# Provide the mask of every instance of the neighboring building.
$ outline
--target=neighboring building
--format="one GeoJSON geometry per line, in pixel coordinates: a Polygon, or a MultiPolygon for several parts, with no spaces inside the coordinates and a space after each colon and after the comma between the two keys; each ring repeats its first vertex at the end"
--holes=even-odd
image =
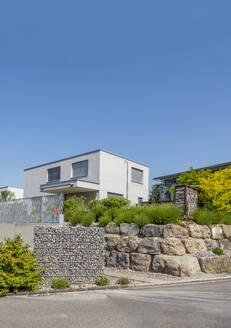
{"type": "Polygon", "coordinates": [[[15,199],[20,199],[24,197],[24,189],[22,188],[12,187],[7,186],[3,187],[0,187],[0,194],[2,190],[3,191],[7,191],[5,190],[13,192],[15,196],[15,199]]]}
{"type": "Polygon", "coordinates": [[[123,197],[131,201],[132,204],[137,204],[148,200],[149,186],[149,168],[147,166],[100,149],[94,151],[44,164],[40,165],[24,170],[24,197],[33,197],[51,194],[64,194],[66,199],[73,195],[84,196],[87,201],[94,199],[101,199],[113,196],[123,197]]]}
{"type": "MultiPolygon", "coordinates": [[[[169,174],[164,176],[154,177],[156,178],[152,179],[160,182],[158,186],[158,199],[156,200],[163,201],[169,201],[174,200],[174,195],[170,192],[170,188],[174,187],[178,182],[177,181],[178,177],[183,173],[187,171],[183,171],[177,173],[169,174]]],[[[209,169],[213,172],[224,169],[231,166],[231,162],[226,162],[224,163],[218,164],[210,166],[199,168],[195,170],[197,171],[209,169]]]]}

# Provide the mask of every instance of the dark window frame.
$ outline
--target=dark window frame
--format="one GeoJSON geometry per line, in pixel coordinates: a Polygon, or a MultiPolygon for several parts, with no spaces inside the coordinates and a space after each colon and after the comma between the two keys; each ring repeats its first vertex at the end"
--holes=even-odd
{"type": "Polygon", "coordinates": [[[61,166],[57,166],[59,167],[53,167],[48,169],[47,172],[47,181],[50,182],[60,181],[61,175],[61,166]],[[59,170],[58,177],[59,178],[53,178],[56,177],[57,173],[54,173],[55,170],[59,169],[57,170],[59,170]],[[52,177],[52,179],[49,178],[52,177]]]}
{"type": "Polygon", "coordinates": [[[72,178],[81,178],[86,177],[88,176],[89,166],[89,161],[87,160],[84,160],[80,161],[72,163],[72,178]],[[82,175],[80,176],[74,175],[74,170],[73,166],[76,164],[84,163],[85,161],[87,164],[87,171],[86,175],[82,175]]]}

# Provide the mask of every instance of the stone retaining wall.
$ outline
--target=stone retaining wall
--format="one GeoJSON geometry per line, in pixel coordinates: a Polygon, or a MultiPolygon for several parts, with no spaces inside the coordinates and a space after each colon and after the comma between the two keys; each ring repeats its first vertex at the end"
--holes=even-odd
{"type": "Polygon", "coordinates": [[[200,274],[201,272],[212,273],[226,272],[231,270],[231,226],[227,225],[216,225],[210,227],[196,224],[182,225],[159,225],[149,224],[140,229],[133,223],[131,224],[123,223],[118,226],[111,222],[105,228],[105,266],[114,267],[120,269],[128,269],[149,272],[147,271],[166,273],[181,276],[187,276],[200,274]],[[211,252],[215,247],[219,247],[227,251],[225,255],[220,256],[216,256],[211,252]]]}
{"type": "Polygon", "coordinates": [[[93,281],[98,277],[103,276],[104,272],[104,228],[86,227],[58,226],[53,227],[37,226],[34,231],[34,253],[38,260],[40,266],[45,266],[44,278],[49,281],[55,278],[64,278],[68,280],[72,283],[85,282],[93,281]]]}

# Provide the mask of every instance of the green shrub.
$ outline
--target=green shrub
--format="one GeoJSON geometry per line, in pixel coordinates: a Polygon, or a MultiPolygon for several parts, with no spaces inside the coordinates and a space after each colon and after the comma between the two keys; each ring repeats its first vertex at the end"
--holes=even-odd
{"type": "Polygon", "coordinates": [[[83,197],[80,197],[74,196],[69,199],[63,202],[63,206],[64,214],[66,220],[71,220],[73,217],[74,213],[79,212],[85,211],[86,209],[86,207],[85,202],[83,197]]]}
{"type": "Polygon", "coordinates": [[[219,255],[223,255],[224,254],[223,250],[218,247],[216,249],[215,247],[212,251],[214,254],[219,255]]]}
{"type": "Polygon", "coordinates": [[[99,222],[101,227],[105,227],[108,223],[112,222],[112,220],[111,216],[110,216],[106,214],[106,215],[103,216],[99,218],[98,222],[99,222]]]}
{"type": "Polygon", "coordinates": [[[78,209],[73,213],[71,221],[72,225],[83,224],[85,226],[90,226],[94,221],[95,223],[95,217],[94,213],[91,212],[87,210],[78,210],[78,209]]]}
{"type": "Polygon", "coordinates": [[[193,220],[197,223],[203,225],[221,224],[225,224],[230,225],[231,223],[231,213],[221,211],[204,209],[196,209],[192,214],[193,220]]]}
{"type": "Polygon", "coordinates": [[[110,280],[106,277],[105,276],[103,277],[98,278],[95,280],[95,284],[98,286],[103,286],[108,285],[110,284],[110,280]]]}
{"type": "Polygon", "coordinates": [[[65,280],[67,279],[61,278],[54,278],[52,281],[51,287],[55,289],[65,289],[70,287],[70,285],[69,281],[65,280]]]}
{"type": "Polygon", "coordinates": [[[131,283],[131,281],[126,277],[120,277],[117,281],[116,283],[120,285],[127,285],[131,283]]]}
{"type": "Polygon", "coordinates": [[[9,238],[4,240],[4,242],[0,242],[0,296],[2,296],[9,292],[16,292],[20,290],[33,290],[37,289],[38,284],[40,284],[43,280],[41,276],[43,270],[37,270],[37,261],[33,254],[29,249],[30,245],[23,245],[22,237],[19,234],[12,239],[9,238]]]}
{"type": "Polygon", "coordinates": [[[130,201],[124,198],[121,198],[114,196],[112,197],[111,197],[103,199],[100,201],[102,205],[103,206],[107,208],[122,208],[130,205],[130,201]]]}

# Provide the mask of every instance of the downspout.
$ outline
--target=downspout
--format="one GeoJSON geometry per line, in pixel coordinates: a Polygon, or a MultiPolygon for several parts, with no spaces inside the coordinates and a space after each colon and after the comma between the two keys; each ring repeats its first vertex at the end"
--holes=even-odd
{"type": "Polygon", "coordinates": [[[126,161],[127,165],[127,175],[126,188],[126,198],[128,201],[128,187],[129,189],[128,178],[129,173],[128,170],[129,172],[128,161],[126,161]]]}

